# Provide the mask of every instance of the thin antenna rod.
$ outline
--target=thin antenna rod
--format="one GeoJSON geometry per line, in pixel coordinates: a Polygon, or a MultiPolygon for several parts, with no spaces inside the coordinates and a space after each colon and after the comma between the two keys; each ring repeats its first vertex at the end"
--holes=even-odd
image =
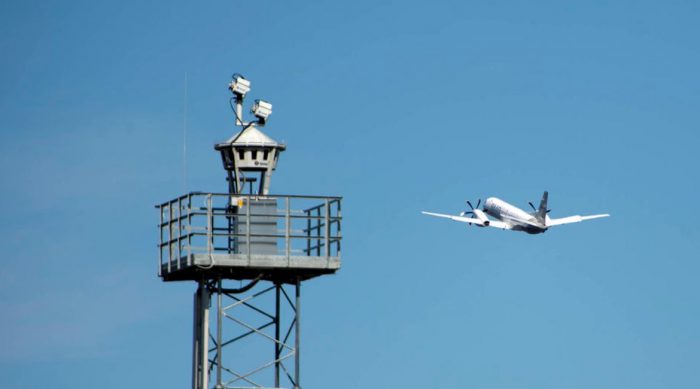
{"type": "Polygon", "coordinates": [[[187,72],[185,72],[184,82],[183,105],[183,193],[187,193],[187,109],[188,109],[187,105],[188,79],[187,72]]]}

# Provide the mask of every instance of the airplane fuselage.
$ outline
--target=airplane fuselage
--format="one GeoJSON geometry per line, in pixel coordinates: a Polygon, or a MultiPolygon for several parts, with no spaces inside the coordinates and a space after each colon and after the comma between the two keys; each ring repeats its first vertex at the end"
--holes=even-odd
{"type": "Polygon", "coordinates": [[[495,197],[489,197],[484,204],[483,212],[494,218],[510,225],[512,230],[525,232],[529,234],[535,234],[544,233],[548,228],[534,216],[515,206],[495,197]]]}

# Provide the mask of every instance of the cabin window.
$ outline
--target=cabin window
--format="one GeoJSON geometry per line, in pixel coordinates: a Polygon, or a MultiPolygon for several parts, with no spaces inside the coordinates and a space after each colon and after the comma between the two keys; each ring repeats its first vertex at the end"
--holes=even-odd
{"type": "Polygon", "coordinates": [[[269,150],[265,150],[263,154],[263,159],[266,160],[268,159],[269,154],[269,150]]]}
{"type": "Polygon", "coordinates": [[[244,150],[238,150],[239,158],[241,160],[245,159],[245,155],[244,150]]]}
{"type": "Polygon", "coordinates": [[[257,159],[257,150],[253,150],[252,153],[252,159],[255,160],[257,159]]]}

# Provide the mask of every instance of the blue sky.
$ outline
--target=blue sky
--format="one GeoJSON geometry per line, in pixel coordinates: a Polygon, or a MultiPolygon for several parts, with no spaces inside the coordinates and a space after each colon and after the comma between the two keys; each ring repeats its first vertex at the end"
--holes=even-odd
{"type": "Polygon", "coordinates": [[[189,190],[224,191],[224,174],[212,145],[234,133],[225,85],[234,71],[253,80],[253,95],[275,104],[267,133],[288,145],[272,183],[272,192],[344,196],[344,267],[338,274],[304,284],[303,373],[304,388],[404,387],[545,388],[694,388],[700,386],[699,238],[698,127],[700,4],[691,1],[483,2],[291,2],[211,1],[203,3],[10,1],[0,4],[0,184],[2,188],[0,239],[4,254],[0,276],[0,387],[190,387],[191,284],[160,283],[156,269],[157,213],[152,206],[189,190]],[[521,207],[536,200],[548,189],[553,216],[609,212],[612,218],[558,228],[537,236],[480,229],[422,216],[419,211],[460,212],[465,200],[498,196],[521,207]],[[187,180],[183,179],[183,114],[185,77],[187,81],[187,180]]]}

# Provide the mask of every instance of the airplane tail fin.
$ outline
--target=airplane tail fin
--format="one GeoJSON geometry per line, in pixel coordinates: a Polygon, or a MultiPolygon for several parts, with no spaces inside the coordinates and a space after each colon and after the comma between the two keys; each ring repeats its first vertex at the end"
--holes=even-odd
{"type": "Polygon", "coordinates": [[[536,219],[540,222],[544,224],[546,219],[546,215],[548,211],[547,205],[548,201],[548,192],[544,191],[542,198],[540,202],[539,207],[535,215],[536,219]]]}

